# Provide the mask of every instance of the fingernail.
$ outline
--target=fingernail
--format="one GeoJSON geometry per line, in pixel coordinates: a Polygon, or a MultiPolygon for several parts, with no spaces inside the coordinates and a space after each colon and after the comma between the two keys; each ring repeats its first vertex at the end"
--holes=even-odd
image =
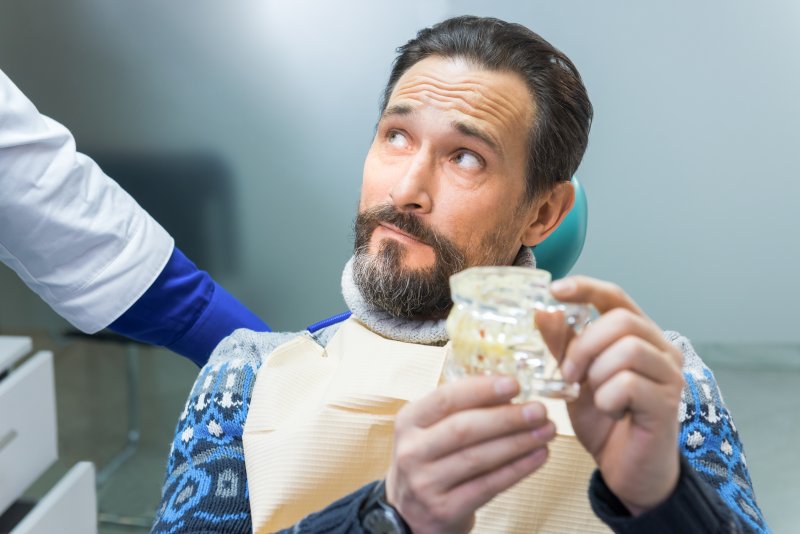
{"type": "Polygon", "coordinates": [[[494,382],[494,386],[496,393],[500,396],[506,396],[510,394],[515,392],[517,388],[517,384],[516,380],[510,377],[503,377],[494,382]]]}
{"type": "Polygon", "coordinates": [[[576,284],[573,279],[568,278],[560,279],[552,282],[550,287],[552,291],[557,292],[563,295],[569,294],[576,290],[576,284]]]}
{"type": "Polygon", "coordinates": [[[532,423],[539,421],[543,418],[545,414],[544,409],[541,405],[537,404],[531,404],[523,407],[523,416],[527,422],[532,423]]]}

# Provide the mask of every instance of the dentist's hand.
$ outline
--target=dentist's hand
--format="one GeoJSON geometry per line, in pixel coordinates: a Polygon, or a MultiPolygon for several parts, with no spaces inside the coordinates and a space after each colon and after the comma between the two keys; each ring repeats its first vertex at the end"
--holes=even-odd
{"type": "Polygon", "coordinates": [[[546,443],[555,436],[554,424],[547,420],[544,406],[540,403],[514,404],[508,403],[519,391],[519,386],[514,379],[497,376],[468,377],[442,386],[426,396],[405,406],[397,415],[393,459],[386,480],[387,500],[396,508],[415,534],[430,532],[468,532],[473,525],[475,511],[495,496],[532,473],[546,462],[547,454],[546,443]]]}
{"type": "Polygon", "coordinates": [[[558,300],[593,304],[602,315],[568,346],[562,365],[562,374],[566,380],[581,382],[580,397],[567,406],[576,435],[588,452],[592,454],[608,487],[635,516],[660,504],[672,494],[679,478],[678,411],[683,384],[682,353],[664,339],[661,329],[647,317],[630,297],[616,285],[585,277],[576,276],[554,283],[551,291],[558,300]]]}

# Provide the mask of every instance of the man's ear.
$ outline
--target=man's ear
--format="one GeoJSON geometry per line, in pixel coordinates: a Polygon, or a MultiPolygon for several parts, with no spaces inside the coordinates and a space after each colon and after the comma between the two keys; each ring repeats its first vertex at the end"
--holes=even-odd
{"type": "Polygon", "coordinates": [[[528,218],[528,223],[523,231],[522,238],[522,244],[529,247],[537,245],[546,239],[561,223],[574,205],[575,199],[575,192],[571,182],[560,182],[533,202],[526,214],[528,218]]]}

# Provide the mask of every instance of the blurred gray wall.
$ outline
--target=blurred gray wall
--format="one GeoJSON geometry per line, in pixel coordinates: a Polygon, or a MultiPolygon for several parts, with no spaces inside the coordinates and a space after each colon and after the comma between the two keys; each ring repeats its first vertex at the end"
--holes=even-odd
{"type": "MultiPolygon", "coordinates": [[[[575,271],[619,282],[663,328],[678,329],[699,342],[800,343],[796,306],[800,298],[797,204],[800,197],[800,169],[797,160],[800,111],[800,3],[794,1],[742,2],[527,1],[285,2],[140,1],[135,2],[22,0],[0,4],[0,66],[43,111],[71,128],[80,148],[141,153],[201,151],[223,160],[235,182],[239,257],[236,271],[214,273],[238,297],[278,329],[297,329],[345,308],[339,293],[340,270],[351,253],[351,226],[357,202],[363,158],[371,140],[379,98],[395,49],[423,27],[451,15],[469,13],[495,16],[526,24],[566,52],[580,68],[597,112],[589,148],[579,173],[590,199],[590,225],[587,245],[575,271]]],[[[3,268],[0,279],[0,327],[24,328],[53,323],[54,317],[3,268]]],[[[192,210],[176,198],[174,210],[192,210]]]]}

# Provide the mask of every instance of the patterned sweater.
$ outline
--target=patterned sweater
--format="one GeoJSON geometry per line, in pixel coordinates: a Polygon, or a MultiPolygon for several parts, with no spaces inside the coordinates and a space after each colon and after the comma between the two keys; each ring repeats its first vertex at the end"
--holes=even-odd
{"type": "MultiPolygon", "coordinates": [[[[297,333],[258,333],[247,330],[238,330],[221,343],[199,375],[179,420],[168,461],[166,478],[153,533],[194,532],[251,532],[251,527],[242,435],[256,374],[261,363],[276,347],[294,337],[297,333]]],[[[679,492],[659,509],[635,519],[627,516],[621,505],[605,487],[598,473],[591,482],[590,493],[595,512],[615,530],[621,532],[653,532],[656,524],[665,529],[665,519],[697,515],[697,520],[707,523],[689,523],[704,532],[768,532],[764,518],[756,503],[741,444],[731,416],[724,405],[713,375],[697,355],[687,339],[668,331],[664,336],[683,351],[685,386],[679,413],[681,428],[679,438],[683,461],[679,492]],[[694,496],[687,502],[698,504],[696,511],[672,501],[686,500],[689,495],[694,496]]],[[[366,487],[295,525],[294,532],[350,532],[359,530],[356,519],[358,507],[369,491],[366,487]]],[[[337,323],[313,334],[320,344],[325,345],[337,328],[337,323]]],[[[687,531],[673,528],[668,531],[687,531]]]]}
{"type": "MultiPolygon", "coordinates": [[[[334,321],[326,321],[302,333],[261,333],[240,329],[221,342],[199,374],[178,423],[168,461],[161,502],[153,529],[153,533],[247,533],[252,531],[242,436],[257,372],[262,362],[280,345],[299,335],[311,335],[322,347],[326,345],[340,325],[334,321]]],[[[632,518],[596,471],[589,485],[590,502],[595,513],[616,532],[689,532],[718,533],[768,532],[764,518],[756,502],[741,443],[731,417],[723,402],[713,375],[696,353],[687,339],[673,332],[666,332],[664,337],[683,352],[685,385],[679,411],[680,430],[681,472],[677,490],[664,504],[636,518],[632,518]]],[[[444,321],[409,322],[398,319],[368,305],[352,283],[351,261],[345,268],[342,279],[343,294],[351,312],[372,330],[390,339],[423,344],[442,344],[446,339],[444,321]]],[[[288,532],[362,532],[357,518],[359,508],[368,495],[372,483],[300,521],[288,532]]],[[[514,264],[532,266],[535,260],[525,248],[514,264]]]]}

